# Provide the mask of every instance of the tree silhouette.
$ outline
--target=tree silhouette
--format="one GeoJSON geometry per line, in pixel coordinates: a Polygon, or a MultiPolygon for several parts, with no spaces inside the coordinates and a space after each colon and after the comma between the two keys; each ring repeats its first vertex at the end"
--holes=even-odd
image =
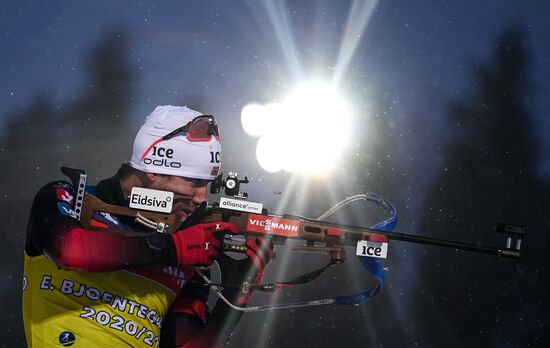
{"type": "MultiPolygon", "coordinates": [[[[513,262],[449,250],[429,250],[419,266],[424,287],[420,289],[411,307],[419,317],[418,324],[413,324],[413,330],[421,337],[420,344],[430,346],[485,346],[510,344],[523,346],[536,342],[537,333],[520,340],[520,330],[526,330],[518,320],[525,317],[525,306],[534,306],[537,299],[528,297],[535,287],[544,286],[548,289],[548,281],[537,277],[538,273],[548,274],[547,266],[536,269],[524,265],[536,265],[537,258],[543,255],[541,246],[546,240],[542,231],[549,225],[540,205],[549,188],[536,179],[536,155],[539,145],[534,138],[534,120],[525,101],[531,87],[528,73],[529,61],[525,35],[520,27],[512,27],[497,41],[492,62],[487,66],[475,65],[473,72],[472,95],[450,107],[450,118],[454,136],[447,146],[448,155],[427,196],[427,205],[419,231],[438,237],[502,245],[502,237],[491,231],[496,222],[502,222],[532,225],[526,240],[524,256],[515,269],[513,262]]],[[[529,319],[544,318],[541,309],[535,309],[529,319]]],[[[537,331],[535,324],[528,329],[537,331]]]]}
{"type": "Polygon", "coordinates": [[[26,234],[26,222],[33,196],[41,186],[49,181],[62,178],[59,168],[64,165],[85,169],[90,173],[98,175],[112,174],[128,150],[128,137],[119,134],[127,134],[129,114],[132,104],[134,72],[127,59],[126,36],[121,31],[104,34],[104,39],[92,50],[89,62],[90,79],[85,85],[84,91],[72,98],[71,102],[58,104],[59,108],[50,107],[52,103],[47,95],[39,95],[28,103],[29,107],[10,116],[5,139],[0,142],[0,152],[2,183],[0,198],[0,217],[9,230],[2,234],[0,249],[3,259],[0,265],[0,274],[5,284],[0,306],[5,309],[6,315],[2,316],[2,326],[8,330],[11,346],[25,346],[21,315],[21,304],[22,252],[26,234]]]}
{"type": "Polygon", "coordinates": [[[88,127],[95,132],[102,133],[101,127],[93,127],[94,124],[107,125],[117,128],[127,120],[123,119],[128,113],[133,92],[132,87],[134,76],[132,68],[128,65],[126,53],[127,49],[127,40],[125,35],[117,32],[113,32],[106,35],[104,41],[92,53],[87,64],[91,79],[85,95],[81,96],[77,102],[72,105],[70,113],[73,121],[78,122],[80,126],[88,127]]]}

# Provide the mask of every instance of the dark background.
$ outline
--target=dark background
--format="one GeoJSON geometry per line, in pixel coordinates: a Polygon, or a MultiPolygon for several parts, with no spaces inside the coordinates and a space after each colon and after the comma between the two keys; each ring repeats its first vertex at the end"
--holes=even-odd
{"type": "MultiPolygon", "coordinates": [[[[130,157],[133,138],[142,120],[157,104],[185,104],[216,116],[223,130],[224,171],[236,170],[252,179],[247,189],[252,201],[262,201],[272,211],[316,217],[346,196],[369,191],[383,195],[395,204],[400,215],[398,231],[487,245],[501,245],[502,240],[492,230],[496,221],[528,225],[523,256],[518,262],[466,252],[396,242],[390,244],[386,287],[372,302],[356,307],[322,307],[245,315],[229,346],[285,346],[452,347],[541,347],[549,345],[549,266],[544,254],[549,244],[550,171],[548,101],[550,54],[547,38],[550,7],[545,1],[297,1],[183,1],[179,2],[79,1],[5,1],[0,16],[1,71],[0,94],[0,216],[4,227],[0,238],[1,346],[24,347],[20,298],[25,227],[32,196],[43,183],[62,177],[58,167],[65,165],[86,169],[91,184],[111,174],[130,157]],[[262,171],[254,158],[254,142],[240,127],[240,109],[249,102],[267,103],[284,95],[302,78],[320,76],[331,79],[345,50],[352,53],[339,83],[357,109],[352,146],[344,155],[342,167],[324,180],[262,171]],[[353,16],[367,20],[353,51],[344,38],[353,21],[347,15],[353,7],[353,16]]],[[[372,286],[372,282],[350,254],[346,264],[329,271],[314,283],[287,292],[274,299],[256,298],[254,303],[283,302],[346,294],[372,286]]],[[[278,258],[270,267],[266,280],[285,279],[324,263],[322,255],[306,257],[278,248],[278,258]]],[[[365,226],[382,216],[359,203],[335,215],[334,221],[365,226]]]]}

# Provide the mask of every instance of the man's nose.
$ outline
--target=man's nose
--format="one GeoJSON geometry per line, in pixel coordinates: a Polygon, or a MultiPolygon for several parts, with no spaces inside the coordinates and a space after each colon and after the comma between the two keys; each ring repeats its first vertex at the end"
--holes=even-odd
{"type": "Polygon", "coordinates": [[[195,205],[199,205],[200,204],[207,199],[207,187],[205,186],[203,187],[201,187],[195,188],[193,196],[192,201],[195,205]]]}

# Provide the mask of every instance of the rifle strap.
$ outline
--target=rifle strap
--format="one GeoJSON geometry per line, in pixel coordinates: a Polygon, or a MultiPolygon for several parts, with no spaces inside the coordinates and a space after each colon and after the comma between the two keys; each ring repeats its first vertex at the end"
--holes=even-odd
{"type": "Polygon", "coordinates": [[[279,282],[275,282],[267,284],[253,284],[247,283],[236,285],[238,284],[216,283],[205,283],[200,281],[194,280],[192,282],[201,284],[205,286],[215,287],[232,288],[242,288],[244,293],[252,291],[272,292],[276,292],[282,289],[291,287],[295,285],[299,285],[308,283],[314,280],[320,276],[323,272],[331,266],[338,263],[332,260],[327,264],[320,268],[315,270],[299,276],[289,281],[279,282]]]}
{"type": "Polygon", "coordinates": [[[338,263],[334,260],[330,260],[328,264],[316,270],[307,273],[297,277],[289,281],[283,282],[276,282],[268,284],[252,284],[248,285],[249,291],[253,291],[257,290],[265,292],[274,292],[278,291],[282,289],[291,287],[295,285],[300,285],[308,283],[314,280],[320,276],[323,272],[331,266],[338,263]]]}

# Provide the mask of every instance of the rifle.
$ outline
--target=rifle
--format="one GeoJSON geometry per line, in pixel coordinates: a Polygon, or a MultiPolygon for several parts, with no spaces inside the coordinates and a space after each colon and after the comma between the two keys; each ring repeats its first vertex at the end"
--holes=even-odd
{"type": "MultiPolygon", "coordinates": [[[[230,172],[224,180],[222,173],[211,183],[211,194],[218,194],[223,189],[226,197],[221,197],[219,202],[209,203],[203,222],[229,222],[239,227],[242,235],[225,235],[222,248],[226,252],[246,252],[246,240],[260,236],[270,238],[275,245],[285,245],[288,240],[299,240],[306,244],[292,247],[294,251],[326,253],[330,259],[326,266],[300,276],[292,280],[267,284],[242,284],[242,292],[256,291],[273,292],[296,285],[308,283],[316,278],[332,265],[344,263],[346,254],[345,249],[353,246],[362,264],[377,282],[376,286],[357,294],[277,305],[258,306],[242,308],[234,305],[221,294],[221,288],[228,286],[240,286],[228,284],[215,284],[198,269],[197,272],[222,300],[234,309],[247,312],[335,304],[359,304],[375,296],[380,290],[384,282],[384,272],[379,260],[387,256],[388,245],[390,240],[443,247],[517,259],[521,256],[522,238],[528,228],[522,226],[498,223],[494,231],[507,235],[505,246],[500,247],[486,246],[395,232],[393,230],[397,221],[397,211],[391,203],[379,196],[372,193],[353,196],[341,202],[330,210],[319,219],[311,219],[290,214],[279,215],[271,214],[259,203],[247,201],[248,194],[240,191],[240,184],[249,182],[247,177],[243,180],[239,179],[237,173],[230,172]],[[322,220],[348,203],[358,199],[373,202],[387,212],[391,217],[370,227],[363,227],[327,222],[322,220]]],[[[92,194],[85,192],[86,175],[84,171],[63,167],[61,171],[69,177],[77,189],[75,208],[75,215],[81,222],[85,228],[106,230],[111,232],[128,236],[144,235],[136,232],[118,231],[92,225],[92,213],[101,212],[134,217],[137,222],[159,233],[170,233],[178,230],[181,223],[173,213],[161,213],[153,211],[134,209],[106,204],[92,194]]]]}

